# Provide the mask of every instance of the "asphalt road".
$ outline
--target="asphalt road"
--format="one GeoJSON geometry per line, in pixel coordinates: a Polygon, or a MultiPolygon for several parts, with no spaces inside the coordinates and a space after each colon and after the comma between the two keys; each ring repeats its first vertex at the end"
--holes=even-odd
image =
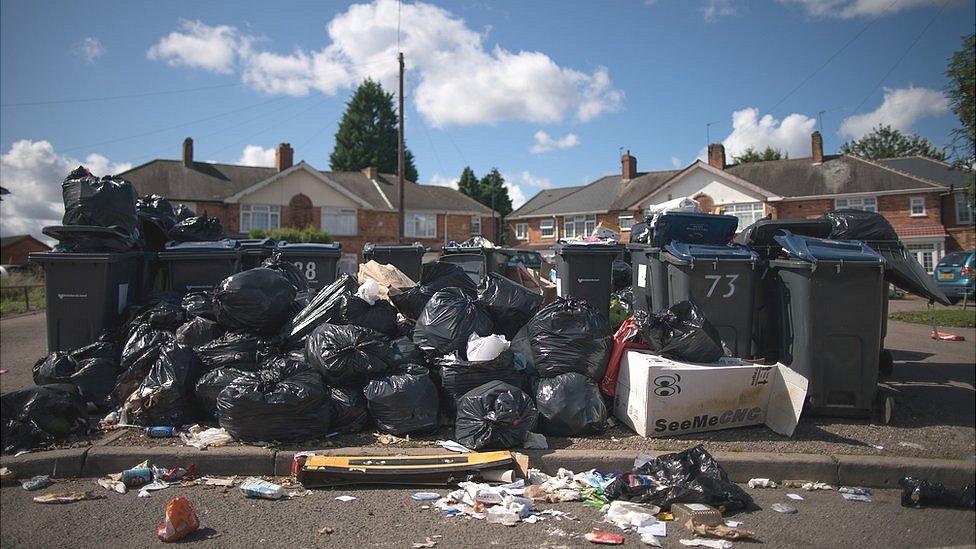
{"type": "MultiPolygon", "coordinates": [[[[578,520],[547,519],[538,523],[508,527],[465,518],[450,518],[409,498],[414,489],[316,490],[311,495],[293,500],[271,501],[245,499],[236,488],[227,490],[201,487],[170,488],[146,498],[107,492],[89,480],[64,482],[38,492],[27,492],[16,486],[0,490],[0,544],[4,547],[101,547],[121,544],[130,547],[160,547],[154,535],[169,498],[184,494],[195,504],[202,529],[185,541],[200,547],[306,547],[325,546],[350,547],[407,547],[431,537],[439,547],[577,547],[590,545],[581,536],[595,527],[618,534],[618,528],[602,522],[603,513],[575,502],[549,506],[571,514],[578,520]],[[106,498],[63,505],[43,505],[31,502],[31,497],[41,492],[92,490],[106,498]],[[339,495],[352,495],[358,499],[345,503],[333,499],[339,495]],[[330,534],[318,533],[326,526],[335,530],[330,534]]],[[[973,511],[942,509],[901,508],[897,490],[876,491],[871,503],[847,502],[836,492],[801,492],[804,501],[790,501],[785,494],[791,490],[748,490],[762,509],[733,517],[755,532],[766,547],[926,547],[971,546],[976,544],[976,530],[973,511]],[[787,516],[768,509],[775,502],[791,503],[799,513],[787,516]]],[[[678,540],[693,537],[680,525],[669,523],[667,537],[661,539],[663,547],[681,547],[678,540]]],[[[643,546],[635,533],[625,534],[625,546],[643,546]]]]}

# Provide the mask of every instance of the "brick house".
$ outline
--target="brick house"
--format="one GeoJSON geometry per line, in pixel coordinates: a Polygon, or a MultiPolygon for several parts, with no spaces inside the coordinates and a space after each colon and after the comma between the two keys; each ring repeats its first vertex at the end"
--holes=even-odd
{"type": "MultiPolygon", "coordinates": [[[[226,234],[244,238],[250,230],[310,226],[326,229],[335,241],[343,245],[343,267],[347,269],[359,262],[363,245],[368,242],[389,243],[397,240],[399,191],[395,175],[377,173],[376,168],[367,168],[360,172],[334,172],[317,170],[304,161],[293,165],[293,150],[287,142],[277,146],[275,167],[254,167],[193,161],[193,139],[184,140],[182,160],[153,160],[118,175],[132,182],[140,195],[157,194],[189,207],[199,214],[205,213],[220,219],[226,234]]],[[[404,188],[405,200],[406,240],[437,248],[451,241],[461,241],[491,228],[492,210],[452,188],[419,184],[407,181],[404,188]]]]}
{"type": "Polygon", "coordinates": [[[28,263],[28,253],[50,251],[51,247],[30,235],[15,235],[0,238],[0,264],[7,265],[24,265],[28,263]]]}
{"type": "Polygon", "coordinates": [[[628,152],[621,157],[621,174],[604,177],[585,186],[551,189],[540,192],[507,218],[509,234],[520,244],[535,248],[550,248],[557,239],[589,232],[600,221],[607,220],[621,227],[624,239],[629,238],[629,227],[647,206],[683,196],[690,196],[699,201],[703,210],[737,216],[740,230],[759,219],[816,218],[828,211],[839,208],[857,208],[880,212],[891,222],[901,238],[929,271],[946,252],[948,234],[942,208],[952,189],[946,184],[848,155],[824,155],[819,131],[811,135],[811,157],[732,165],[726,163],[724,147],[718,143],[708,146],[708,161],[697,160],[680,171],[637,172],[635,158],[628,152]]]}

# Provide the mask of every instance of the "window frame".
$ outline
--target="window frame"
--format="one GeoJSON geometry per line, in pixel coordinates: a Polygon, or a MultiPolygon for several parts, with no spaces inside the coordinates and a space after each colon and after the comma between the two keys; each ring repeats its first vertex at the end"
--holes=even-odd
{"type": "Polygon", "coordinates": [[[322,229],[329,233],[330,236],[356,236],[359,234],[358,229],[358,211],[356,208],[336,207],[322,207],[320,215],[320,225],[322,229]],[[331,214],[337,217],[340,215],[352,217],[353,225],[353,232],[349,233],[340,232],[336,232],[326,226],[326,216],[331,214]]]}
{"type": "Polygon", "coordinates": [[[636,215],[632,214],[618,214],[618,225],[621,231],[630,231],[635,222],[636,215]],[[625,227],[624,224],[624,220],[629,220],[630,224],[625,227]]]}
{"type": "Polygon", "coordinates": [[[254,229],[268,231],[281,227],[281,205],[259,204],[241,204],[239,210],[239,233],[247,233],[254,229]],[[254,213],[263,213],[267,215],[268,222],[266,227],[254,227],[254,213]],[[247,221],[245,224],[245,214],[247,221]]]}
{"type": "Polygon", "coordinates": [[[964,191],[956,191],[954,194],[955,203],[956,223],[958,225],[970,225],[974,224],[974,216],[976,216],[976,210],[970,204],[966,196],[964,191]],[[967,213],[968,219],[963,220],[960,214],[964,211],[967,213]]]}
{"type": "Polygon", "coordinates": [[[596,227],[596,214],[578,214],[570,216],[564,216],[563,221],[564,228],[563,231],[563,238],[569,239],[592,234],[596,227]],[[582,232],[578,231],[580,223],[582,226],[582,232]],[[572,225],[572,231],[569,229],[572,225]]]}
{"type": "Polygon", "coordinates": [[[835,198],[834,203],[835,209],[853,209],[878,213],[878,208],[877,197],[868,196],[864,197],[835,198]],[[871,201],[873,209],[865,207],[867,202],[871,201]],[[860,205],[852,205],[851,201],[858,203],[860,205]]]}
{"type": "Polygon", "coordinates": [[[922,217],[926,216],[925,197],[916,195],[917,196],[909,196],[909,211],[910,217],[922,217]],[[921,211],[916,214],[915,207],[920,205],[921,211]]]}
{"type": "Polygon", "coordinates": [[[471,215],[471,235],[474,236],[479,235],[483,235],[482,228],[482,218],[478,215],[471,215]],[[475,225],[477,225],[477,230],[475,230],[475,225]]]}
{"type": "Polygon", "coordinates": [[[555,238],[555,233],[556,223],[555,219],[549,218],[544,219],[540,219],[540,232],[541,238],[555,238]],[[548,224],[548,226],[544,226],[544,224],[548,224]],[[550,234],[546,234],[548,230],[550,234]]]}
{"type": "Polygon", "coordinates": [[[515,223],[515,235],[516,239],[521,240],[528,240],[528,223],[515,223]]]}
{"type": "Polygon", "coordinates": [[[404,219],[404,236],[412,238],[433,239],[437,238],[437,213],[413,212],[405,212],[404,219]],[[421,234],[416,231],[416,224],[415,222],[418,217],[426,217],[428,222],[432,217],[433,223],[429,226],[433,228],[433,236],[426,232],[421,234]]]}
{"type": "Polygon", "coordinates": [[[723,213],[727,215],[732,215],[738,219],[737,232],[761,219],[765,216],[765,206],[763,202],[742,202],[740,203],[731,203],[722,205],[723,213]]]}

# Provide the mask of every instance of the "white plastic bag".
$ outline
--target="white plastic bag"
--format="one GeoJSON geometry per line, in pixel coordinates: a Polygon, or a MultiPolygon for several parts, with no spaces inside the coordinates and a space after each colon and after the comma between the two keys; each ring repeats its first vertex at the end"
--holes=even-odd
{"type": "Polygon", "coordinates": [[[476,334],[472,334],[469,338],[467,349],[467,359],[470,361],[488,361],[493,360],[499,356],[503,351],[509,348],[510,342],[503,336],[495,334],[481,337],[476,334]]]}
{"type": "Polygon", "coordinates": [[[380,297],[380,286],[374,279],[366,279],[360,286],[356,292],[356,296],[362,299],[372,306],[380,297]]]}

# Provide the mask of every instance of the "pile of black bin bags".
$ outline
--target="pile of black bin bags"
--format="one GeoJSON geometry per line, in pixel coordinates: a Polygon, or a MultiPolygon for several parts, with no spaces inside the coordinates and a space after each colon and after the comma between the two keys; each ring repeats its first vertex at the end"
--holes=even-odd
{"type": "MultiPolygon", "coordinates": [[[[123,325],[87,347],[45,356],[33,367],[36,387],[3,395],[3,451],[13,452],[85,435],[100,422],[175,427],[200,422],[219,425],[242,442],[290,442],[321,439],[333,433],[352,433],[372,428],[399,436],[428,433],[453,425],[455,440],[473,449],[521,447],[529,431],[563,437],[603,432],[608,412],[596,385],[607,365],[612,344],[608,320],[581,301],[559,299],[542,308],[542,296],[502,276],[490,273],[478,286],[456,265],[438,262],[426,264],[421,284],[386,301],[365,294],[347,274],[312,296],[299,272],[275,254],[259,267],[229,276],[210,293],[151,293],[145,302],[126,311],[123,325]],[[468,360],[469,339],[494,334],[510,339],[512,345],[490,360],[468,360]]],[[[160,231],[168,226],[171,210],[156,197],[146,197],[139,208],[144,228],[158,222],[160,231]]]]}

